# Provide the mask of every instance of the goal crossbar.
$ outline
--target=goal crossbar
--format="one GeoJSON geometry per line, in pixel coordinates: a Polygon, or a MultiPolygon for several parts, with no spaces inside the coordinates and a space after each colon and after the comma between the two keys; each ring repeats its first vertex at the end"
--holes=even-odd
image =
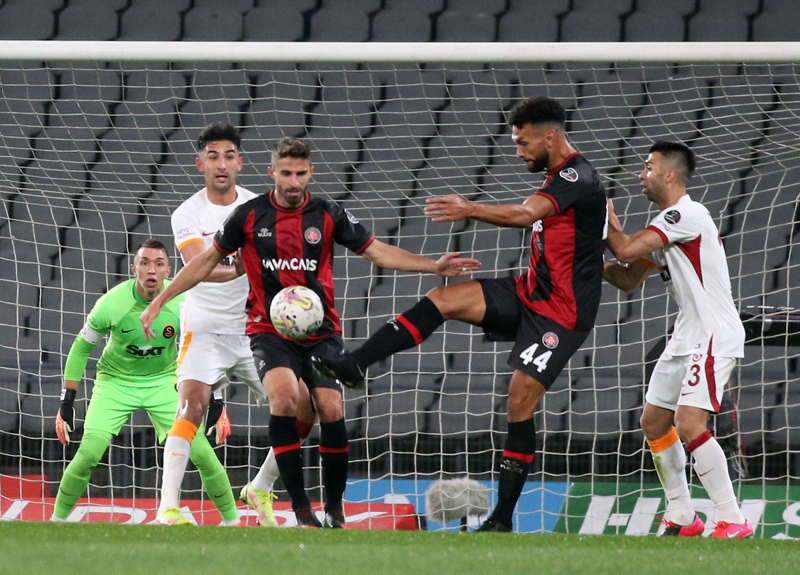
{"type": "Polygon", "coordinates": [[[170,42],[92,41],[0,41],[0,60],[62,61],[70,60],[123,61],[178,61],[299,62],[504,62],[614,62],[755,63],[789,62],[800,60],[800,42],[701,42],[659,43],[637,42],[614,43],[596,42],[549,43],[541,42],[522,43],[500,42],[493,43],[351,42],[322,42],[308,43],[286,42],[265,43],[257,42],[170,42]]]}

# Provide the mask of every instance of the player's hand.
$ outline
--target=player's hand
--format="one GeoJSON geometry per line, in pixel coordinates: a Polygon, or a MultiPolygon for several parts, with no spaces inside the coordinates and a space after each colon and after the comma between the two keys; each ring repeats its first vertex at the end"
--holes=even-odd
{"type": "Polygon", "coordinates": [[[74,422],[75,418],[74,401],[76,390],[72,389],[63,389],[61,405],[57,414],[55,427],[57,436],[62,445],[68,445],[70,442],[70,433],[74,430],[75,426],[74,422]]]}
{"type": "Polygon", "coordinates": [[[141,323],[145,340],[154,339],[157,337],[151,327],[153,322],[159,314],[162,307],[152,301],[142,313],[139,318],[141,323]]]}
{"type": "Polygon", "coordinates": [[[481,263],[475,259],[467,258],[460,258],[460,252],[453,252],[444,255],[436,262],[436,273],[441,276],[447,277],[464,276],[468,276],[473,272],[481,268],[481,263]]]}
{"type": "Polygon", "coordinates": [[[608,213],[608,221],[609,227],[617,231],[622,232],[622,226],[620,221],[614,210],[613,203],[611,199],[607,199],[608,213]]]}
{"type": "Polygon", "coordinates": [[[425,207],[424,213],[428,216],[432,216],[432,222],[453,221],[461,221],[470,218],[472,211],[471,209],[473,203],[454,194],[448,195],[449,196],[428,198],[425,203],[430,204],[425,207]]]}
{"type": "Polygon", "coordinates": [[[206,435],[210,437],[215,434],[215,445],[222,445],[230,435],[232,430],[231,425],[225,408],[224,401],[216,399],[212,397],[208,410],[206,421],[206,435]]]}
{"type": "Polygon", "coordinates": [[[239,248],[235,253],[233,257],[233,264],[237,278],[245,274],[242,252],[242,248],[239,248]]]}

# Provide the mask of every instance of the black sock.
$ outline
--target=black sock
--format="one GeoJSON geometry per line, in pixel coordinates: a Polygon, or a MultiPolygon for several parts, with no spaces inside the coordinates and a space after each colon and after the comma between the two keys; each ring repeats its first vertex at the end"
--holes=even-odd
{"type": "Polygon", "coordinates": [[[348,475],[349,449],[345,420],[343,418],[335,422],[329,423],[320,423],[320,444],[319,449],[321,458],[323,481],[326,497],[325,512],[341,510],[343,494],[345,490],[348,475]]]}
{"type": "Polygon", "coordinates": [[[533,419],[508,424],[508,433],[505,443],[501,465],[498,492],[498,503],[492,514],[492,519],[509,527],[512,527],[512,515],[531,467],[535,450],[535,425],[533,419]]]}
{"type": "Polygon", "coordinates": [[[444,319],[436,306],[429,298],[425,297],[404,313],[391,320],[377,331],[359,348],[352,353],[359,366],[363,369],[396,353],[416,346],[429,337],[438,327],[444,323],[444,319]]]}
{"type": "Polygon", "coordinates": [[[292,502],[292,508],[296,511],[300,508],[309,506],[310,502],[305,491],[302,459],[300,449],[301,445],[296,425],[296,418],[292,416],[281,416],[271,415],[269,425],[269,436],[275,455],[279,471],[292,502]]]}

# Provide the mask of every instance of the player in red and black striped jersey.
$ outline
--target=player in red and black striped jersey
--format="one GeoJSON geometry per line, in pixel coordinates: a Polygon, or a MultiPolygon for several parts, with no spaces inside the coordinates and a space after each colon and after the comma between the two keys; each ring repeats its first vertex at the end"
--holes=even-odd
{"type": "Polygon", "coordinates": [[[298,198],[297,206],[290,204],[281,197],[279,190],[274,190],[244,204],[234,211],[213,240],[219,252],[231,253],[242,247],[242,259],[251,284],[248,306],[247,334],[265,333],[278,333],[269,319],[269,305],[275,295],[284,287],[298,285],[309,287],[319,295],[325,309],[325,318],[321,327],[308,339],[318,340],[341,332],[339,316],[334,307],[333,246],[335,242],[358,254],[364,253],[375,239],[351,213],[328,200],[311,196],[305,191],[298,198]]]}
{"type": "Polygon", "coordinates": [[[405,271],[434,273],[448,277],[467,275],[481,266],[478,261],[450,253],[433,260],[378,241],[346,210],[327,200],[311,197],[307,188],[313,172],[309,147],[301,140],[285,138],[274,146],[269,172],[275,181],[275,189],[236,207],[214,239],[214,244],[188,263],[159,297],[155,299],[141,317],[145,333],[163,304],[203,280],[224,257],[241,249],[241,259],[250,284],[247,330],[257,369],[269,399],[270,413],[269,435],[279,469],[300,526],[317,527],[321,525],[313,513],[305,490],[296,415],[302,396],[300,385],[308,386],[320,423],[320,451],[325,491],[325,525],[342,528],[345,521],[342,502],[347,477],[348,443],[343,411],[341,384],[335,379],[314,375],[310,361],[311,355],[335,355],[343,350],[339,318],[334,306],[334,291],[332,270],[333,244],[337,243],[385,268],[405,271]],[[269,303],[279,290],[292,285],[303,285],[317,292],[325,307],[325,321],[317,332],[305,340],[288,340],[277,333],[268,318],[269,303]]]}
{"type": "Polygon", "coordinates": [[[508,362],[515,369],[508,392],[508,432],[501,465],[497,507],[479,531],[511,531],[513,511],[533,461],[535,445],[534,411],[543,395],[592,330],[599,305],[607,224],[606,194],[597,172],[568,142],[565,132],[565,111],[561,105],[548,97],[525,100],[514,109],[509,120],[518,157],[525,161],[530,172],[547,171],[544,186],[520,205],[490,205],[471,202],[454,195],[429,199],[425,212],[436,221],[461,221],[469,218],[504,227],[532,227],[531,252],[528,272],[518,277],[476,280],[434,288],[421,301],[372,335],[359,349],[336,356],[311,358],[317,371],[352,385],[363,383],[365,368],[397,352],[418,345],[446,320],[455,319],[483,327],[490,340],[515,340],[508,362]]]}

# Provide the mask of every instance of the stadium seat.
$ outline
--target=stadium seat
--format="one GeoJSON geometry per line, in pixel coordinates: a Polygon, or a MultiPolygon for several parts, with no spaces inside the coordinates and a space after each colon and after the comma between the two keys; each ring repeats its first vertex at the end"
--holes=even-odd
{"type": "Polygon", "coordinates": [[[59,40],[112,40],[117,36],[119,18],[114,7],[101,2],[87,3],[75,5],[71,4],[58,14],[58,33],[54,39],[59,40]],[[87,22],[92,22],[88,27],[87,22]]]}
{"type": "Polygon", "coordinates": [[[681,12],[674,10],[665,11],[662,4],[652,10],[646,9],[638,9],[625,20],[623,40],[627,42],[683,42],[687,35],[687,25],[681,12]]]}
{"type": "Polygon", "coordinates": [[[699,4],[700,12],[710,12],[748,16],[756,14],[760,9],[760,0],[700,0],[699,4]]]}
{"type": "Polygon", "coordinates": [[[431,17],[422,11],[397,8],[397,9],[384,9],[374,16],[372,23],[372,33],[371,40],[377,42],[426,42],[430,40],[432,26],[431,17]]]}
{"type": "Polygon", "coordinates": [[[549,16],[540,14],[536,9],[531,10],[509,10],[501,16],[499,22],[497,40],[501,42],[554,42],[558,40],[559,24],[554,15],[549,16]]]}
{"type": "Polygon", "coordinates": [[[304,31],[304,18],[302,13],[299,9],[281,10],[275,10],[271,7],[261,6],[252,9],[245,15],[244,20],[243,41],[295,41],[303,39],[304,31]]]}
{"type": "Polygon", "coordinates": [[[448,0],[447,5],[447,10],[455,10],[469,12],[479,10],[494,15],[498,14],[504,11],[506,7],[506,0],[481,0],[479,3],[474,0],[448,0]]]}
{"type": "Polygon", "coordinates": [[[7,368],[2,368],[0,371],[0,433],[16,433],[19,424],[20,414],[20,404],[19,383],[18,379],[11,374],[12,370],[7,368]]]}
{"type": "Polygon", "coordinates": [[[118,40],[174,41],[180,39],[181,31],[181,19],[180,8],[172,4],[156,2],[148,2],[144,4],[133,4],[121,14],[121,32],[118,40]]]}
{"type": "Polygon", "coordinates": [[[69,0],[69,7],[82,6],[91,6],[107,8],[118,12],[126,8],[129,4],[129,0],[69,0]]]}
{"type": "Polygon", "coordinates": [[[758,42],[795,41],[797,37],[797,31],[800,26],[800,14],[796,9],[786,12],[764,12],[758,15],[753,22],[752,35],[752,40],[758,42]]]}
{"type": "Polygon", "coordinates": [[[603,6],[583,11],[571,11],[561,20],[561,33],[560,40],[566,42],[617,42],[621,40],[622,30],[621,18],[619,14],[606,10],[604,2],[603,6]]]}
{"type": "MultiPolygon", "coordinates": [[[[229,0],[224,3],[226,10],[243,14],[248,12],[253,8],[254,0],[229,0]]],[[[219,8],[220,2],[217,0],[195,0],[193,6],[195,8],[201,8],[212,7],[219,8]]],[[[272,1],[268,4],[272,5],[272,1]]]]}
{"type": "Polygon", "coordinates": [[[324,4],[324,8],[330,8],[338,11],[350,13],[371,14],[380,10],[382,5],[382,0],[325,0],[324,4]]]}
{"type": "MultiPolygon", "coordinates": [[[[24,436],[36,439],[55,437],[55,418],[60,407],[61,373],[54,373],[42,378],[40,383],[36,382],[32,383],[28,394],[21,397],[21,411],[20,430],[24,436]]],[[[76,429],[82,428],[83,413],[78,413],[78,408],[82,402],[76,401],[76,429]]]]}
{"type": "Polygon", "coordinates": [[[444,0],[385,0],[385,6],[384,10],[399,10],[408,11],[412,10],[424,14],[430,15],[444,10],[444,0]]]}
{"type": "Polygon", "coordinates": [[[39,3],[35,4],[16,2],[11,4],[7,3],[0,8],[0,40],[44,40],[51,39],[55,32],[56,21],[52,10],[39,3]]]}
{"type": "Polygon", "coordinates": [[[467,10],[458,10],[448,9],[439,16],[436,23],[436,35],[435,40],[439,42],[491,42],[496,40],[496,20],[495,15],[487,11],[467,10]]]}
{"type": "Polygon", "coordinates": [[[187,41],[238,41],[242,39],[243,33],[243,19],[240,12],[233,10],[226,3],[225,7],[212,5],[195,7],[185,13],[182,40],[187,41]]]}
{"type": "Polygon", "coordinates": [[[312,14],[308,40],[316,42],[363,42],[369,40],[370,30],[369,16],[365,13],[348,11],[350,10],[323,7],[312,14]]]}
{"type": "Polygon", "coordinates": [[[720,13],[702,11],[689,19],[689,26],[688,41],[694,42],[733,41],[744,42],[748,40],[748,23],[746,17],[739,15],[734,15],[724,12],[720,13]]]}

